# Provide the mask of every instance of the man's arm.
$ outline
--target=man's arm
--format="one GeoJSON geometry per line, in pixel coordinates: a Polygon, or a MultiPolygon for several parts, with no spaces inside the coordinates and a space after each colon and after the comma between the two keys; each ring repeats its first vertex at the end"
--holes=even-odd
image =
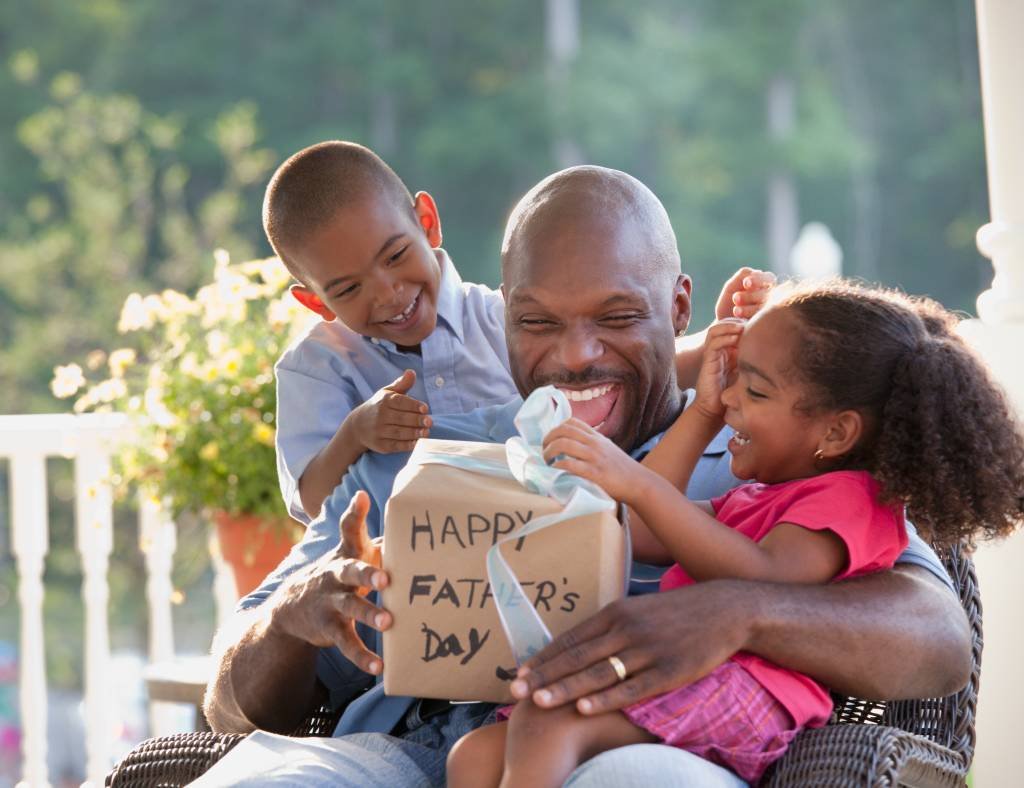
{"type": "Polygon", "coordinates": [[[525,664],[525,670],[511,687],[517,699],[531,694],[539,706],[555,706],[578,699],[580,712],[604,712],[695,681],[740,650],[752,652],[781,666],[803,672],[839,692],[859,697],[881,699],[945,696],[965,685],[970,673],[970,634],[965,614],[953,594],[925,569],[902,565],[894,569],[830,585],[808,586],[719,579],[667,592],[619,600],[560,637],[525,664]],[[629,671],[629,677],[620,683],[607,657],[617,655],[629,671]]]}
{"type": "Polygon", "coordinates": [[[387,575],[380,568],[379,546],[369,540],[365,527],[370,498],[357,492],[341,519],[341,543],[312,563],[291,574],[256,610],[240,614],[231,630],[218,635],[214,652],[220,655],[217,673],[204,698],[204,712],[214,731],[246,733],[256,728],[282,733],[291,732],[316,705],[316,661],[319,648],[336,646],[356,667],[375,676],[383,670],[380,658],[365,647],[355,630],[356,620],[380,631],[391,625],[390,615],[367,600],[363,594],[370,589],[379,590],[387,585],[387,575]]]}

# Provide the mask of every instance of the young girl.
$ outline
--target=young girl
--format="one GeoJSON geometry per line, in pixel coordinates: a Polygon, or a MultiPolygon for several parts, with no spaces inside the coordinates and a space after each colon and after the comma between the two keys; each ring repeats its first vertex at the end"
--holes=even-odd
{"type": "MultiPolygon", "coordinates": [[[[740,336],[735,326],[721,324],[710,330],[695,399],[641,466],[589,426],[572,418],[547,434],[544,455],[557,466],[593,481],[633,509],[634,544],[647,557],[675,561],[662,580],[661,591],[705,580],[723,577],[821,584],[891,567],[907,542],[903,511],[934,541],[949,542],[1008,533],[1024,512],[1024,440],[1002,395],[955,332],[956,318],[934,302],[837,281],[797,291],[753,319],[740,336]],[[729,444],[733,475],[756,483],[743,485],[710,502],[691,502],[681,494],[703,449],[725,423],[735,432],[729,444]]],[[[696,753],[755,783],[802,728],[824,726],[832,709],[828,690],[810,678],[741,651],[701,680],[614,712],[584,716],[573,705],[544,710],[525,700],[513,708],[509,721],[477,730],[459,742],[449,758],[449,785],[561,785],[580,762],[608,749],[634,743],[661,741],[696,753]]],[[[610,659],[621,681],[631,669],[628,652],[610,659]]]]}

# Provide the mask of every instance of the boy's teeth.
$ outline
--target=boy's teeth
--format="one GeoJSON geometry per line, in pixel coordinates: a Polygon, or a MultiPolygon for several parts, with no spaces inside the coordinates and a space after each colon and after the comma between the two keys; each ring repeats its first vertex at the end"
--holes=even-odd
{"type": "Polygon", "coordinates": [[[604,385],[583,390],[561,389],[570,401],[586,401],[602,396],[612,389],[612,385],[604,385]]]}
{"type": "Polygon", "coordinates": [[[411,314],[418,300],[418,295],[403,312],[396,316],[387,320],[386,322],[396,323],[401,322],[408,318],[411,314]]]}

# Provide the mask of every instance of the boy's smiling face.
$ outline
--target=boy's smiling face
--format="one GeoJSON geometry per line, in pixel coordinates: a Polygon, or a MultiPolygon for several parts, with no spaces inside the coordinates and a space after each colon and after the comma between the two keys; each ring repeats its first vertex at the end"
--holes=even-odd
{"type": "Polygon", "coordinates": [[[342,210],[290,252],[289,257],[302,273],[304,284],[293,286],[292,291],[297,300],[327,320],[339,319],[350,329],[364,336],[388,340],[403,348],[418,346],[436,327],[437,303],[442,271],[436,248],[441,244],[441,233],[437,210],[431,197],[423,191],[416,195],[415,206],[400,205],[386,194],[376,192],[342,210]]]}

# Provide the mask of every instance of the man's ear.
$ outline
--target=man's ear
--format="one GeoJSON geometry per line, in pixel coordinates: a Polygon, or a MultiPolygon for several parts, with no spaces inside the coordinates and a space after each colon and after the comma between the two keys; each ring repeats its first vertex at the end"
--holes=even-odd
{"type": "Polygon", "coordinates": [[[863,434],[864,428],[864,422],[863,417],[859,411],[850,409],[841,411],[829,418],[827,432],[819,443],[819,447],[821,459],[827,460],[840,458],[849,453],[855,448],[863,434]]]}
{"type": "Polygon", "coordinates": [[[422,191],[416,193],[414,200],[414,209],[420,224],[423,229],[432,248],[439,248],[442,244],[442,235],[439,214],[435,202],[429,193],[422,191]]]}
{"type": "Polygon", "coordinates": [[[296,284],[290,286],[290,292],[295,299],[306,308],[315,313],[328,322],[332,321],[337,317],[334,313],[324,305],[319,296],[305,286],[296,284]]]}
{"type": "Polygon", "coordinates": [[[691,302],[692,282],[689,276],[681,273],[675,282],[671,305],[673,326],[675,336],[681,336],[687,329],[691,316],[691,302]]]}

